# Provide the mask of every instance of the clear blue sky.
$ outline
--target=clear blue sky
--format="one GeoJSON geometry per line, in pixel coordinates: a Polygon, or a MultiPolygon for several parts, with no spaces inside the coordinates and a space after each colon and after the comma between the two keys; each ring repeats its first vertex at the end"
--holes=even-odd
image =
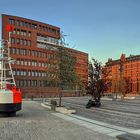
{"type": "Polygon", "coordinates": [[[110,58],[117,59],[120,57],[121,53],[125,53],[128,57],[131,54],[135,55],[140,54],[140,0],[38,0],[0,0],[0,13],[9,14],[23,17],[43,22],[54,25],[59,26],[64,33],[70,36],[66,37],[67,42],[71,45],[69,46],[74,48],[89,53],[89,58],[94,57],[100,61],[105,62],[110,58]]]}

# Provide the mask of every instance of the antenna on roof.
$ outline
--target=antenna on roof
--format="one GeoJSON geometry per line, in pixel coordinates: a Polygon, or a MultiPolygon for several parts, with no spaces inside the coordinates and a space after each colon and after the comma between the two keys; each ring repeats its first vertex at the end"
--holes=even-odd
{"type": "Polygon", "coordinates": [[[60,45],[65,46],[69,46],[68,42],[67,44],[65,38],[65,37],[69,36],[63,33],[65,32],[61,31],[60,36],[60,45]]]}

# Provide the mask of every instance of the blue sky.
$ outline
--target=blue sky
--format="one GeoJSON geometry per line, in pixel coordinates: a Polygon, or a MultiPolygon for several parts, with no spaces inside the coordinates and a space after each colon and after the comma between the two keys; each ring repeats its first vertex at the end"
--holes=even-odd
{"type": "Polygon", "coordinates": [[[43,22],[54,25],[60,27],[63,32],[68,35],[66,38],[67,43],[69,43],[69,47],[72,47],[79,50],[89,53],[89,58],[93,57],[104,63],[110,58],[117,59],[120,57],[121,53],[125,53],[127,57],[131,54],[135,55],[140,54],[140,0],[38,0],[40,1],[34,0],[0,0],[0,14],[4,13],[5,14],[9,14],[23,17],[43,22]]]}

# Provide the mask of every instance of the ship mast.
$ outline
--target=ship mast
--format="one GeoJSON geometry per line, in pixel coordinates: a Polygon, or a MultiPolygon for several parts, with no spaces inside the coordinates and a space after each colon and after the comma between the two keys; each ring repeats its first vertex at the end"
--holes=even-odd
{"type": "Polygon", "coordinates": [[[0,74],[0,78],[1,76],[0,80],[1,90],[6,90],[7,88],[7,86],[10,86],[15,85],[16,86],[12,69],[11,64],[14,60],[10,57],[10,51],[11,43],[10,38],[11,32],[9,32],[9,40],[1,40],[0,53],[0,67],[1,65],[0,74]]]}

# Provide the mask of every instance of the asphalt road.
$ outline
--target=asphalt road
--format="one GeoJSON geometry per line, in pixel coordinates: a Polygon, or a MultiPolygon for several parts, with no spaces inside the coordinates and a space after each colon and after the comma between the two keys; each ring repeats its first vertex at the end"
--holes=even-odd
{"type": "Polygon", "coordinates": [[[0,140],[115,140],[115,138],[99,133],[90,129],[88,129],[72,122],[67,121],[58,117],[52,114],[56,114],[57,113],[53,112],[50,111],[45,108],[41,107],[40,103],[35,101],[24,101],[23,104],[23,110],[18,112],[16,117],[14,117],[0,118],[0,140]]]}
{"type": "Polygon", "coordinates": [[[122,127],[136,129],[140,129],[140,99],[130,100],[118,101],[102,100],[102,104],[100,108],[96,108],[92,107],[93,108],[87,109],[85,108],[86,104],[90,98],[91,97],[70,97],[66,98],[62,98],[62,105],[69,106],[76,109],[77,111],[77,115],[92,119],[107,123],[122,127]]]}

